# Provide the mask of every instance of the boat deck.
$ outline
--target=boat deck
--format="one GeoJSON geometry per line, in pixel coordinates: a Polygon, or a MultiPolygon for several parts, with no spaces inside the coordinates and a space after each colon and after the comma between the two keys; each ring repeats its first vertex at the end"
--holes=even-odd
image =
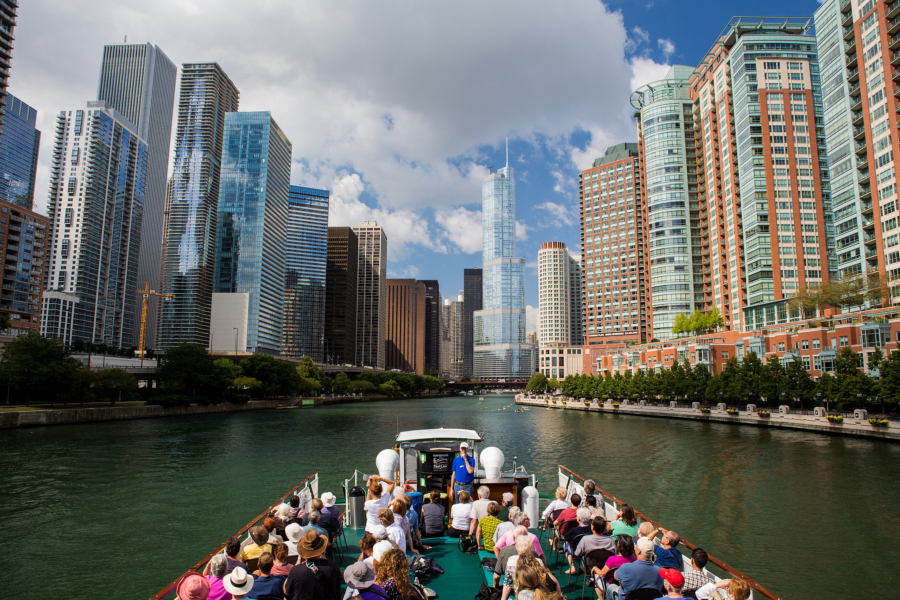
{"type": "MultiPolygon", "coordinates": [[[[476,596],[482,583],[492,585],[492,572],[485,572],[480,565],[482,557],[494,555],[483,550],[478,554],[463,554],[458,548],[458,539],[448,537],[423,539],[424,543],[433,547],[424,554],[433,558],[444,571],[443,575],[437,575],[429,580],[420,580],[421,584],[437,593],[437,598],[450,599],[472,598],[476,596]]],[[[575,586],[575,577],[563,574],[568,565],[564,555],[550,554],[546,532],[541,541],[545,556],[549,557],[550,567],[562,586],[562,591],[567,598],[582,598],[582,576],[575,586]]],[[[342,569],[357,561],[360,553],[358,544],[363,534],[363,529],[344,528],[348,549],[342,548],[337,559],[342,569]]],[[[593,588],[585,588],[584,598],[597,598],[593,588]]],[[[537,536],[537,530],[531,530],[537,536]]]]}

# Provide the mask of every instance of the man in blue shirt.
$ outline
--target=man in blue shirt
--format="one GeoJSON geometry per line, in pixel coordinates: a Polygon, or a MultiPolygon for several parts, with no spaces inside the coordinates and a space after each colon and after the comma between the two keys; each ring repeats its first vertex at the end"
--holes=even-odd
{"type": "Polygon", "coordinates": [[[474,485],[475,463],[474,457],[468,456],[468,443],[462,442],[459,447],[460,455],[454,459],[452,466],[453,473],[451,479],[451,484],[455,499],[458,499],[460,491],[467,490],[474,498],[474,485]]]}
{"type": "Polygon", "coordinates": [[[613,574],[614,582],[609,584],[606,591],[606,600],[618,600],[625,597],[630,592],[639,589],[651,588],[661,590],[663,589],[663,580],[660,575],[660,568],[653,564],[654,554],[654,545],[649,539],[641,538],[637,544],[636,551],[637,561],[623,565],[613,574]]]}

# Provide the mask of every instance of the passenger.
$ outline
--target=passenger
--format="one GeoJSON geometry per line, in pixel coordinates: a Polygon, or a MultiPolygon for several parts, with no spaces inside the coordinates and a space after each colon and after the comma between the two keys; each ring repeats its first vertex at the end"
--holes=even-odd
{"type": "Polygon", "coordinates": [[[472,505],[471,497],[468,491],[463,490],[458,493],[458,502],[453,505],[450,512],[451,524],[448,530],[448,536],[458,538],[468,533],[470,525],[472,505]]]}
{"type": "Polygon", "coordinates": [[[620,566],[616,571],[613,577],[614,581],[607,585],[606,594],[606,600],[617,600],[624,597],[633,590],[645,588],[663,589],[662,580],[659,574],[659,568],[654,563],[654,544],[648,539],[644,538],[638,541],[636,552],[636,561],[620,566]]]}
{"type": "Polygon", "coordinates": [[[372,550],[372,555],[363,561],[368,565],[375,569],[375,560],[381,560],[385,553],[393,550],[397,550],[396,544],[390,541],[383,540],[376,543],[372,550]]]}
{"type": "Polygon", "coordinates": [[[318,512],[320,516],[317,525],[331,533],[336,535],[340,528],[338,520],[330,515],[329,513],[323,512],[325,508],[323,500],[317,498],[312,500],[310,504],[311,510],[309,514],[303,519],[302,524],[305,526],[309,524],[309,515],[313,512],[318,512]]]}
{"type": "Polygon", "coordinates": [[[593,517],[600,516],[605,516],[604,508],[598,505],[598,501],[596,496],[591,495],[586,497],[583,502],[584,507],[589,509],[593,517]]]}
{"type": "Polygon", "coordinates": [[[274,518],[270,517],[266,517],[263,522],[263,526],[266,530],[268,534],[268,543],[272,544],[277,543],[282,543],[283,541],[281,537],[275,533],[276,522],[274,518]]]}
{"type": "Polygon", "coordinates": [[[551,546],[555,551],[559,540],[564,532],[573,526],[577,526],[577,511],[581,503],[581,496],[576,493],[571,496],[571,503],[569,507],[562,510],[553,523],[553,535],[551,541],[551,546]]]}
{"type": "MultiPolygon", "coordinates": [[[[654,551],[656,558],[655,562],[658,567],[664,567],[676,569],[683,572],[683,556],[677,548],[680,542],[680,537],[675,532],[662,529],[658,529],[663,532],[660,542],[654,542],[655,546],[654,551]]],[[[651,540],[656,534],[655,530],[650,536],[651,540]]]]}
{"type": "Polygon", "coordinates": [[[313,531],[307,531],[298,543],[297,547],[300,558],[297,565],[293,567],[283,586],[283,593],[286,598],[297,600],[311,598],[327,600],[339,600],[341,596],[341,586],[342,578],[340,569],[335,562],[324,557],[328,544],[327,537],[318,535],[313,531]]]}
{"type": "Polygon", "coordinates": [[[546,584],[546,569],[544,573],[529,564],[523,564],[527,561],[521,560],[517,566],[514,580],[517,600],[555,600],[559,599],[564,600],[564,597],[557,591],[551,592],[546,584]]]}
{"type": "Polygon", "coordinates": [[[592,577],[598,578],[603,578],[607,584],[613,581],[613,576],[612,572],[623,565],[633,563],[637,558],[634,551],[634,545],[631,538],[622,536],[616,543],[616,550],[617,554],[608,558],[603,568],[595,567],[592,568],[592,577]]]}
{"type": "Polygon", "coordinates": [[[431,549],[431,546],[423,544],[420,528],[420,521],[418,513],[414,510],[412,500],[409,496],[404,494],[403,498],[406,506],[406,512],[405,516],[409,526],[409,530],[411,538],[411,545],[410,547],[413,552],[423,552],[431,549]]]}
{"type": "Polygon", "coordinates": [[[487,516],[487,507],[490,502],[490,489],[486,486],[482,485],[477,489],[478,499],[474,503],[473,501],[469,534],[473,535],[481,519],[487,516]]]}
{"type": "Polygon", "coordinates": [[[459,447],[460,455],[454,459],[452,465],[451,488],[458,503],[461,491],[467,491],[471,499],[474,492],[474,479],[475,463],[474,458],[468,455],[468,443],[462,442],[459,447]]]}
{"type": "MultiPolygon", "coordinates": [[[[573,556],[577,547],[580,547],[583,540],[588,537],[601,539],[607,536],[596,535],[592,535],[592,520],[590,511],[584,507],[577,509],[576,517],[578,525],[574,528],[570,528],[564,535],[564,550],[570,567],[566,573],[573,576],[577,571],[573,561],[573,556]]],[[[605,529],[605,519],[603,523],[605,529]]]]}
{"type": "Polygon", "coordinates": [[[395,485],[393,481],[379,476],[371,475],[367,483],[368,491],[364,508],[367,514],[367,521],[365,531],[371,531],[371,527],[379,524],[378,512],[383,508],[388,507],[395,485]],[[382,482],[387,484],[387,488],[386,493],[382,493],[382,482]]]}
{"type": "Polygon", "coordinates": [[[330,492],[322,493],[321,500],[324,505],[324,509],[320,511],[323,515],[327,514],[339,523],[340,521],[340,509],[336,505],[336,498],[334,494],[330,492]]]}
{"type": "Polygon", "coordinates": [[[655,529],[653,525],[649,522],[646,521],[641,523],[638,529],[638,534],[631,539],[633,539],[633,543],[636,549],[638,541],[642,538],[646,538],[653,541],[653,536],[655,536],[655,529]]]}
{"type": "Polygon", "coordinates": [[[503,577],[503,583],[501,600],[507,600],[512,590],[517,563],[520,557],[525,554],[533,554],[533,549],[527,535],[520,535],[515,538],[514,546],[517,553],[509,557],[503,577]]]}
{"type": "Polygon", "coordinates": [[[263,526],[254,526],[249,529],[249,537],[253,542],[244,546],[240,553],[240,559],[243,563],[250,559],[259,558],[265,552],[271,552],[271,546],[268,542],[269,536],[267,529],[263,526]]]}
{"type": "Polygon", "coordinates": [[[571,504],[565,499],[567,494],[565,487],[558,487],[555,492],[555,499],[549,503],[542,514],[542,517],[545,522],[552,513],[558,510],[563,510],[571,507],[571,504]]]}
{"type": "MultiPolygon", "coordinates": [[[[406,544],[406,548],[414,549],[408,518],[406,517],[407,509],[406,499],[409,498],[398,488],[396,488],[393,500],[389,504],[393,514],[395,524],[403,531],[406,544]]],[[[409,504],[411,507],[411,500],[409,504]]]]}
{"type": "Polygon", "coordinates": [[[497,541],[507,532],[512,530],[516,525],[514,521],[517,515],[522,514],[519,507],[514,506],[510,508],[509,513],[508,520],[501,523],[496,529],[493,537],[494,545],[496,545],[497,541]]]}
{"type": "Polygon", "coordinates": [[[426,538],[431,537],[443,536],[444,532],[444,520],[446,509],[441,503],[440,492],[438,489],[432,489],[429,495],[431,502],[422,506],[422,537],[426,538]]]}
{"type": "Polygon", "coordinates": [[[398,544],[392,540],[389,535],[386,527],[380,523],[373,528],[371,535],[375,538],[376,542],[381,541],[386,541],[391,544],[392,547],[399,549],[398,544]]]}
{"type": "Polygon", "coordinates": [[[709,600],[720,597],[712,594],[718,590],[724,590],[728,600],[749,600],[751,593],[749,585],[744,581],[737,579],[723,579],[716,583],[711,582],[698,589],[696,593],[697,600],[709,600]]]}
{"type": "Polygon", "coordinates": [[[493,535],[496,527],[502,523],[496,516],[500,511],[500,506],[495,502],[489,502],[487,509],[487,515],[478,522],[476,530],[476,540],[481,548],[489,552],[493,552],[494,546],[493,535]]]}
{"type": "Polygon", "coordinates": [[[401,551],[392,549],[384,554],[381,560],[375,560],[376,583],[382,587],[386,593],[389,600],[409,600],[410,596],[409,565],[405,554],[401,551]]]}
{"type": "Polygon", "coordinates": [[[287,577],[284,575],[272,575],[271,571],[274,565],[274,556],[270,553],[266,552],[260,556],[258,564],[258,571],[254,573],[256,579],[248,596],[252,598],[258,598],[264,596],[277,596],[282,593],[283,587],[287,577]]]}
{"type": "Polygon", "coordinates": [[[200,574],[194,573],[189,573],[178,584],[176,590],[176,595],[179,600],[207,600],[210,593],[210,584],[208,580],[200,574]]]}
{"type": "Polygon", "coordinates": [[[228,562],[224,554],[217,554],[212,558],[208,564],[208,573],[204,570],[205,577],[209,583],[210,589],[207,600],[231,600],[231,595],[224,587],[222,579],[227,575],[228,562]]]}
{"type": "Polygon", "coordinates": [[[288,525],[285,530],[285,534],[287,539],[284,543],[288,550],[288,555],[293,556],[297,555],[296,545],[302,536],[303,532],[302,526],[298,523],[295,522],[288,525]]]}
{"type": "Polygon", "coordinates": [[[692,553],[690,563],[692,568],[684,570],[685,582],[684,592],[688,593],[696,590],[710,582],[715,582],[715,578],[704,569],[708,561],[708,556],[707,552],[699,548],[695,548],[692,553]]]}
{"type": "Polygon", "coordinates": [[[380,510],[378,515],[380,520],[380,524],[386,528],[388,537],[392,541],[405,553],[406,551],[407,535],[394,520],[394,514],[390,508],[386,507],[380,510]]]}
{"type": "Polygon", "coordinates": [[[547,588],[551,593],[561,591],[561,587],[560,583],[540,558],[529,552],[520,556],[517,561],[516,567],[519,568],[524,565],[532,568],[539,574],[543,586],[547,588]]]}
{"type": "Polygon", "coordinates": [[[344,580],[347,586],[348,591],[352,591],[351,596],[357,596],[363,600],[381,600],[387,596],[387,592],[382,587],[375,583],[376,579],[376,575],[374,569],[362,562],[358,562],[349,566],[344,572],[344,580]]]}
{"type": "MultiPolygon", "coordinates": [[[[496,589],[500,587],[500,577],[504,575],[505,573],[509,558],[517,554],[515,544],[511,544],[506,546],[499,550],[495,550],[495,555],[497,559],[494,570],[493,585],[496,589]]],[[[527,534],[527,529],[522,528],[519,532],[523,537],[527,534]]]]}
{"type": "Polygon", "coordinates": [[[253,577],[249,575],[245,569],[238,567],[223,579],[223,585],[234,600],[245,599],[255,583],[253,577]]]}
{"type": "Polygon", "coordinates": [[[274,564],[271,570],[271,575],[282,575],[286,577],[289,573],[293,566],[293,565],[287,562],[288,555],[289,556],[287,544],[277,544],[273,550],[274,564]]]}
{"type": "Polygon", "coordinates": [[[502,523],[508,520],[509,510],[513,506],[515,499],[513,493],[507,492],[502,495],[501,509],[497,517],[502,523]]]}
{"type": "Polygon", "coordinates": [[[317,510],[311,510],[309,513],[307,518],[308,524],[302,528],[304,534],[309,531],[315,531],[317,535],[323,536],[330,540],[329,533],[325,528],[320,526],[319,522],[321,518],[321,513],[317,510]]]}
{"type": "Polygon", "coordinates": [[[612,537],[616,539],[621,536],[625,535],[632,537],[638,534],[638,526],[636,517],[633,508],[627,504],[623,504],[615,520],[609,524],[612,537]]]}
{"type": "Polygon", "coordinates": [[[524,528],[525,532],[532,541],[534,551],[537,556],[543,556],[543,551],[537,536],[527,531],[529,520],[528,516],[523,513],[519,515],[520,524],[512,531],[508,532],[501,538],[497,542],[494,547],[495,553],[499,553],[499,550],[508,545],[514,544],[515,536],[520,535],[520,527],[524,528]]]}
{"type": "Polygon", "coordinates": [[[247,571],[248,569],[247,565],[239,559],[241,551],[241,544],[239,538],[234,536],[226,542],[225,553],[227,564],[226,574],[230,574],[234,569],[240,567],[247,571]]]}
{"type": "Polygon", "coordinates": [[[582,493],[583,503],[589,497],[593,497],[597,499],[598,505],[602,505],[602,496],[596,493],[596,485],[594,481],[590,479],[584,480],[583,489],[583,495],[582,493]]]}
{"type": "Polygon", "coordinates": [[[273,510],[271,515],[275,520],[275,526],[276,530],[284,530],[286,527],[290,519],[289,515],[291,508],[289,504],[283,503],[273,510]]]}
{"type": "Polygon", "coordinates": [[[290,508],[288,514],[288,520],[298,517],[300,510],[300,498],[298,495],[294,495],[289,499],[289,504],[290,508]]]}
{"type": "Polygon", "coordinates": [[[684,596],[682,592],[685,582],[682,572],[675,569],[667,568],[661,568],[659,573],[663,580],[665,590],[667,593],[664,598],[682,600],[690,600],[684,596]]]}
{"type": "Polygon", "coordinates": [[[359,545],[361,553],[358,559],[359,562],[365,561],[372,556],[374,545],[379,541],[372,533],[365,533],[360,540],[359,545]]]}

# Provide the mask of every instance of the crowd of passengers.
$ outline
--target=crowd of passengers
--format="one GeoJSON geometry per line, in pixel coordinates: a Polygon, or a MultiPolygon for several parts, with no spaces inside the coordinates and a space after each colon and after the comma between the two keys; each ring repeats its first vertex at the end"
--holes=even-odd
{"type": "MultiPolygon", "coordinates": [[[[342,571],[334,559],[334,544],[342,528],[333,493],[311,501],[309,510],[301,508],[299,496],[278,507],[261,525],[250,528],[248,541],[243,544],[236,536],[228,540],[224,553],[214,556],[201,574],[188,574],[176,587],[179,600],[345,600],[357,596],[363,600],[424,600],[410,582],[408,556],[432,549],[423,540],[439,536],[472,536],[480,549],[493,553],[496,559],[493,582],[503,600],[514,596],[520,600],[562,600],[561,586],[549,565],[528,516],[513,504],[513,495],[505,492],[497,503],[487,486],[478,487],[476,501],[466,486],[454,486],[456,499],[450,511],[451,525],[445,529],[445,511],[439,490],[432,490],[419,518],[410,498],[389,479],[373,476],[367,481],[366,524],[357,561],[342,571]]],[[[557,488],[555,498],[541,514],[552,550],[565,555],[570,569],[565,574],[587,573],[586,585],[594,587],[600,600],[710,599],[721,600],[747,600],[750,595],[749,585],[739,579],[716,581],[706,569],[707,553],[695,548],[688,563],[677,547],[681,540],[675,532],[655,528],[647,521],[638,526],[633,509],[625,503],[614,520],[607,522],[594,481],[586,480],[583,494],[574,494],[567,500],[566,488],[557,488]]]]}

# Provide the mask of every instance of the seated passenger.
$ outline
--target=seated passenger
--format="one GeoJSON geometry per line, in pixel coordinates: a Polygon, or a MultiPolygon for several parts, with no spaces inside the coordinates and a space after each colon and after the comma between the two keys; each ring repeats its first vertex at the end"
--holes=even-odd
{"type": "Polygon", "coordinates": [[[399,550],[393,549],[384,554],[381,559],[375,561],[376,583],[384,589],[389,600],[409,600],[411,588],[409,577],[409,565],[406,555],[399,550]]]}
{"type": "MultiPolygon", "coordinates": [[[[683,556],[677,548],[680,542],[680,538],[676,532],[660,529],[664,534],[661,538],[660,542],[654,542],[655,545],[654,552],[656,556],[655,564],[660,567],[664,567],[676,569],[683,572],[683,556]]],[[[649,537],[653,538],[656,532],[649,537]]]]}
{"type": "Polygon", "coordinates": [[[231,595],[224,587],[222,579],[227,575],[228,562],[225,554],[216,554],[207,565],[208,569],[203,570],[210,587],[209,594],[206,600],[231,600],[231,595]]]}
{"type": "Polygon", "coordinates": [[[290,520],[289,512],[291,508],[289,504],[283,503],[270,512],[270,516],[274,518],[275,522],[275,530],[284,530],[290,520]]]}
{"type": "Polygon", "coordinates": [[[240,541],[238,537],[234,536],[226,542],[225,553],[227,564],[226,574],[230,574],[234,569],[240,567],[247,571],[248,569],[245,563],[241,561],[239,557],[242,549],[240,541]]]}
{"type": "Polygon", "coordinates": [[[617,515],[616,519],[610,523],[610,529],[612,537],[616,539],[621,536],[625,535],[632,537],[638,534],[638,526],[636,517],[633,508],[627,504],[623,504],[621,509],[617,515]]]}
{"type": "Polygon", "coordinates": [[[327,559],[324,555],[327,549],[328,541],[326,537],[316,535],[314,531],[307,531],[298,543],[297,547],[300,558],[297,565],[293,567],[283,586],[283,593],[285,598],[296,600],[311,598],[319,598],[331,600],[336,600],[341,597],[342,577],[341,569],[333,560],[327,559]]]}
{"type": "Polygon", "coordinates": [[[178,584],[176,590],[177,597],[181,600],[207,600],[210,592],[210,582],[204,577],[196,573],[188,573],[178,584]]]}
{"type": "Polygon", "coordinates": [[[656,531],[654,527],[650,522],[644,521],[639,525],[637,535],[632,538],[634,546],[637,547],[637,544],[640,539],[645,538],[653,541],[653,537],[656,535],[656,531]]]}
{"type": "Polygon", "coordinates": [[[404,494],[403,499],[405,503],[406,511],[405,517],[408,523],[411,544],[410,548],[411,552],[423,552],[431,549],[431,546],[425,545],[422,540],[420,529],[420,521],[418,513],[414,510],[412,500],[408,495],[404,494]]]}
{"type": "Polygon", "coordinates": [[[284,543],[288,550],[288,555],[291,556],[297,555],[296,545],[302,536],[303,534],[303,529],[299,523],[294,522],[288,525],[285,530],[285,534],[287,538],[284,543]]]}
{"type": "Polygon", "coordinates": [[[592,495],[585,498],[583,502],[584,507],[589,509],[593,517],[600,516],[605,516],[604,508],[600,505],[598,503],[597,497],[592,495]]]}
{"type": "Polygon", "coordinates": [[[359,545],[361,552],[357,562],[364,561],[372,556],[374,546],[379,540],[376,539],[372,533],[364,533],[363,537],[360,540],[359,545]]]}
{"type": "Polygon", "coordinates": [[[472,510],[470,522],[469,534],[474,536],[476,528],[481,519],[487,516],[487,507],[490,502],[490,490],[487,486],[483,485],[477,489],[478,500],[472,503],[472,510]]]}
{"type": "Polygon", "coordinates": [[[745,582],[738,579],[723,579],[716,583],[711,582],[703,586],[696,591],[696,596],[698,600],[710,600],[714,598],[713,593],[718,590],[723,590],[729,600],[749,600],[751,593],[749,585],[745,582]]]}
{"type": "Polygon", "coordinates": [[[509,511],[508,520],[505,521],[498,525],[493,537],[494,544],[507,532],[512,530],[516,525],[515,520],[516,516],[522,514],[520,507],[512,506],[509,511]]]}
{"type": "Polygon", "coordinates": [[[571,504],[565,499],[567,494],[566,488],[562,487],[558,487],[555,492],[555,499],[548,504],[541,516],[545,522],[552,513],[558,510],[563,510],[571,507],[571,504]]]}
{"type": "Polygon", "coordinates": [[[481,548],[492,553],[494,549],[493,535],[496,527],[502,523],[496,516],[500,511],[500,506],[495,502],[489,502],[487,509],[487,515],[482,518],[477,525],[476,530],[476,540],[481,548]]]}
{"type": "Polygon", "coordinates": [[[527,535],[520,535],[515,538],[514,545],[517,553],[509,557],[503,577],[503,583],[501,600],[507,600],[513,590],[515,572],[517,563],[520,557],[527,554],[533,556],[533,548],[527,535]]]}
{"type": "Polygon", "coordinates": [[[380,524],[386,528],[388,538],[396,544],[405,554],[406,550],[407,536],[405,532],[394,522],[394,515],[391,508],[385,507],[380,510],[378,516],[379,516],[380,524]]]}
{"type": "Polygon", "coordinates": [[[340,520],[340,509],[336,505],[336,498],[334,494],[330,492],[325,492],[321,497],[324,507],[320,512],[324,515],[326,514],[335,519],[339,524],[340,520]]]}
{"type": "Polygon", "coordinates": [[[685,581],[682,572],[675,569],[667,568],[661,568],[659,574],[663,579],[664,588],[667,593],[665,599],[690,600],[682,594],[685,581]]]}
{"type": "Polygon", "coordinates": [[[685,586],[683,591],[686,593],[696,590],[710,582],[715,582],[715,578],[704,568],[708,562],[708,556],[707,552],[699,548],[695,548],[692,553],[690,563],[690,568],[685,568],[685,586]]]}
{"type": "Polygon", "coordinates": [[[282,543],[283,541],[281,537],[275,533],[276,522],[274,518],[270,517],[266,517],[263,522],[263,526],[266,530],[268,535],[268,543],[272,544],[277,543],[282,543]]]}
{"type": "Polygon", "coordinates": [[[321,513],[315,509],[310,511],[307,517],[307,525],[302,528],[303,535],[304,534],[309,531],[315,531],[317,535],[325,536],[329,540],[329,533],[325,528],[320,526],[319,522],[321,518],[321,513]]]}
{"type": "Polygon", "coordinates": [[[458,538],[468,533],[471,519],[472,502],[471,497],[467,490],[461,490],[458,495],[459,502],[453,505],[450,512],[451,524],[448,530],[448,536],[458,538]]]}
{"type": "MultiPolygon", "coordinates": [[[[577,509],[576,517],[578,525],[574,528],[570,528],[564,535],[564,549],[569,565],[569,569],[566,574],[574,575],[577,571],[573,561],[573,556],[577,547],[582,547],[581,542],[588,537],[601,539],[607,536],[596,535],[592,535],[592,520],[590,511],[587,508],[583,507],[577,509]],[[576,539],[582,536],[580,540],[576,543],[576,539]]],[[[603,518],[597,517],[598,521],[603,518]]],[[[603,524],[605,528],[605,519],[603,524]]]]}
{"type": "Polygon", "coordinates": [[[294,495],[289,499],[289,504],[290,508],[288,514],[288,519],[297,518],[300,511],[300,498],[298,495],[294,495]]]}
{"type": "Polygon", "coordinates": [[[333,517],[328,513],[324,512],[324,504],[321,499],[315,498],[310,504],[311,510],[303,520],[302,523],[305,526],[309,524],[309,519],[312,512],[319,512],[319,519],[317,524],[320,528],[324,529],[333,534],[336,534],[339,530],[339,524],[337,519],[333,517]]]}
{"type": "Polygon", "coordinates": [[[525,529],[525,532],[532,542],[534,553],[538,556],[543,556],[543,551],[537,536],[527,531],[529,520],[526,514],[519,515],[521,521],[521,525],[519,525],[513,530],[503,535],[494,546],[495,554],[499,554],[499,550],[508,545],[514,544],[515,536],[519,535],[520,527],[525,529]]]}
{"type": "Polygon", "coordinates": [[[596,493],[596,485],[594,481],[590,479],[584,480],[582,497],[583,499],[583,505],[589,497],[594,497],[597,501],[598,505],[602,506],[602,496],[596,493]]]}
{"type": "Polygon", "coordinates": [[[366,558],[363,562],[375,569],[375,561],[381,560],[384,554],[392,550],[398,549],[395,543],[384,540],[376,543],[372,549],[372,555],[366,558]]]}
{"type": "Polygon", "coordinates": [[[264,526],[254,526],[249,529],[249,537],[253,542],[244,546],[240,553],[240,560],[244,562],[251,559],[258,558],[265,552],[271,552],[271,546],[268,542],[269,534],[264,526]]]}
{"type": "Polygon", "coordinates": [[[551,547],[556,549],[558,542],[564,531],[567,532],[569,529],[578,525],[576,516],[581,502],[581,496],[576,493],[571,496],[571,506],[562,510],[555,520],[553,524],[554,533],[551,540],[551,547]]]}
{"type": "Polygon", "coordinates": [[[293,565],[287,562],[287,559],[289,555],[287,544],[277,544],[273,550],[274,564],[271,570],[271,574],[275,576],[282,575],[286,577],[289,573],[293,565]]]}
{"type": "Polygon", "coordinates": [[[637,560],[634,550],[634,545],[631,538],[622,536],[616,543],[616,555],[609,557],[603,567],[593,567],[591,575],[595,578],[603,578],[607,584],[613,581],[613,577],[612,572],[619,567],[633,562],[637,560]]]}
{"type": "Polygon", "coordinates": [[[375,583],[376,578],[375,569],[362,562],[358,562],[349,566],[344,572],[344,580],[349,590],[355,590],[357,596],[363,600],[381,600],[387,596],[387,592],[382,587],[375,583]]]}
{"type": "Polygon", "coordinates": [[[393,500],[389,503],[389,507],[392,511],[394,519],[394,523],[403,531],[405,538],[407,548],[414,548],[411,531],[409,525],[409,521],[406,516],[407,510],[407,500],[409,500],[409,505],[411,508],[411,500],[403,493],[401,489],[396,488],[393,500]]]}
{"type": "Polygon", "coordinates": [[[254,579],[244,569],[239,567],[229,574],[223,580],[223,585],[232,599],[237,600],[246,598],[254,584],[254,579]]]}
{"type": "Polygon", "coordinates": [[[659,568],[653,562],[655,558],[653,542],[643,537],[638,543],[636,550],[637,561],[620,566],[616,571],[613,577],[614,581],[608,584],[606,591],[606,600],[617,600],[624,597],[633,590],[644,588],[663,589],[662,580],[659,574],[659,568]]]}
{"type": "Polygon", "coordinates": [[[422,517],[421,521],[422,537],[428,538],[429,537],[443,536],[444,532],[444,526],[445,508],[441,503],[441,492],[437,489],[432,489],[429,495],[431,502],[422,506],[422,517]]]}
{"type": "Polygon", "coordinates": [[[566,600],[560,592],[560,588],[554,576],[538,562],[534,559],[533,555],[529,554],[521,557],[517,562],[514,580],[517,600],[566,600]]]}
{"type": "Polygon", "coordinates": [[[513,493],[507,492],[502,495],[501,507],[500,512],[496,517],[502,522],[507,521],[510,508],[513,506],[515,500],[513,493]]]}
{"type": "Polygon", "coordinates": [[[254,573],[257,577],[251,590],[248,595],[252,598],[258,598],[262,596],[278,596],[282,594],[282,589],[287,577],[283,575],[272,575],[271,571],[274,565],[274,558],[271,553],[267,552],[260,556],[258,564],[258,571],[254,573]]]}

